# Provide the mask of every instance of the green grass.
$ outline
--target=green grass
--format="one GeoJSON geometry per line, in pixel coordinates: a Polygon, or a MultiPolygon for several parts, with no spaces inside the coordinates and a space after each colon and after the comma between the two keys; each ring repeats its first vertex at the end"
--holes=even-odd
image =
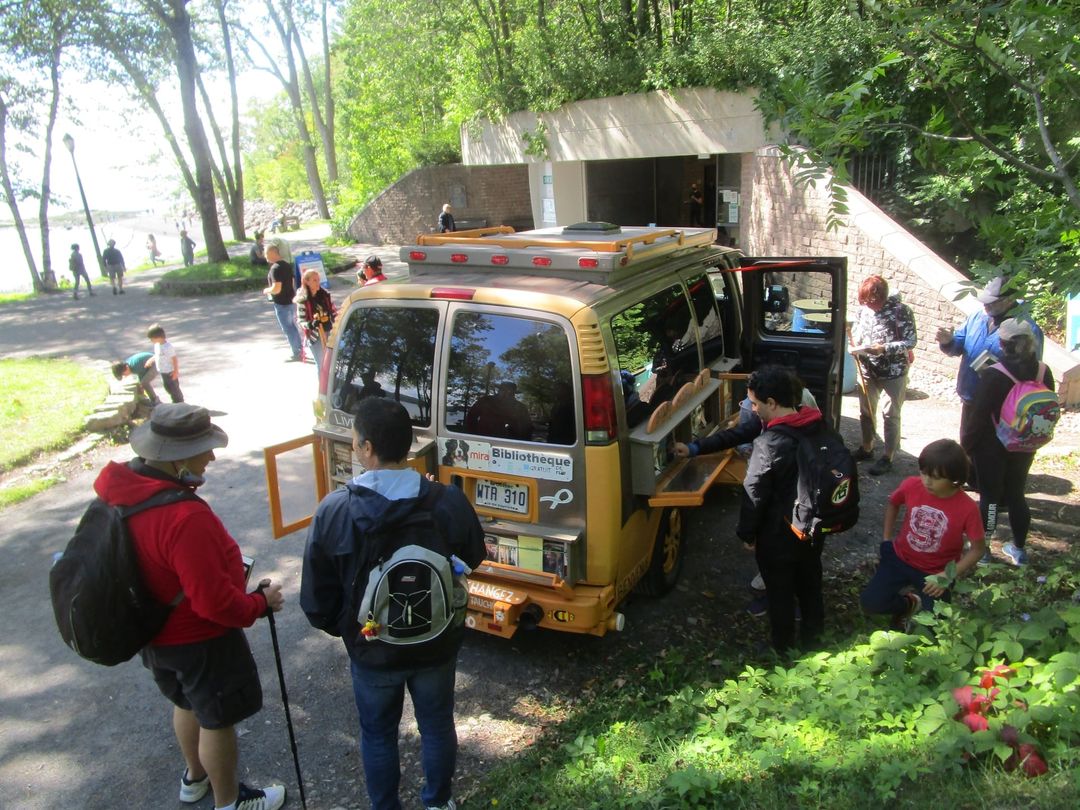
{"type": "Polygon", "coordinates": [[[0,305],[16,303],[21,303],[31,299],[35,298],[37,294],[33,292],[10,292],[8,293],[0,293],[0,305]]]}
{"type": "Polygon", "coordinates": [[[49,488],[63,479],[55,476],[47,476],[26,483],[0,488],[0,510],[25,500],[49,488]]]}
{"type": "Polygon", "coordinates": [[[824,650],[789,661],[762,657],[747,664],[747,649],[704,632],[690,643],[679,633],[637,666],[631,661],[607,682],[588,687],[580,700],[569,700],[567,719],[521,756],[493,770],[468,796],[470,807],[612,809],[826,807],[835,810],[942,807],[961,808],[1015,807],[1068,808],[1080,807],[1080,604],[1080,550],[1072,550],[1053,561],[1043,559],[1021,570],[994,565],[957,584],[955,602],[919,616],[912,634],[881,630],[883,622],[858,615],[855,599],[866,577],[847,577],[828,582],[831,625],[840,628],[824,650]],[[990,728],[974,733],[953,717],[960,711],[952,690],[972,684],[976,694],[988,694],[977,685],[984,671],[1004,661],[1016,672],[998,679],[985,716],[990,728]],[[1018,730],[1019,742],[1036,744],[1050,771],[1034,779],[1004,768],[1011,750],[1000,736],[1006,723],[1018,730]]]}
{"type": "Polygon", "coordinates": [[[82,433],[85,417],[99,405],[108,391],[107,381],[102,371],[69,360],[33,358],[0,360],[0,472],[8,470],[33,458],[37,453],[65,447],[82,433]]]}
{"type": "Polygon", "coordinates": [[[252,267],[247,256],[232,257],[228,262],[208,262],[196,264],[188,267],[179,267],[165,273],[162,277],[162,281],[197,282],[259,278],[265,279],[265,269],[252,267]]]}

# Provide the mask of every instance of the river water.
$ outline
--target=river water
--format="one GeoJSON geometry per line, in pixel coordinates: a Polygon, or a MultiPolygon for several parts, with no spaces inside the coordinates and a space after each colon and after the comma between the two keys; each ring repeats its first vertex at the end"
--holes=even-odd
{"type": "MultiPolygon", "coordinates": [[[[178,231],[183,224],[165,214],[146,211],[103,215],[102,220],[95,219],[99,247],[104,251],[108,239],[115,239],[128,267],[136,267],[148,261],[146,242],[148,234],[154,234],[163,259],[170,263],[181,262],[178,231]]],[[[84,222],[72,225],[50,223],[49,236],[52,268],[58,280],[64,277],[71,278],[68,268],[71,243],[78,243],[91,278],[96,278],[93,268],[96,261],[89,229],[84,222]]],[[[10,222],[0,223],[0,256],[5,257],[0,263],[0,292],[27,291],[32,290],[32,281],[16,230],[10,222]]],[[[27,233],[39,275],[42,271],[41,260],[41,233],[35,219],[32,223],[28,222],[27,233]]],[[[198,222],[191,222],[188,233],[197,243],[201,243],[201,229],[198,222]]]]}

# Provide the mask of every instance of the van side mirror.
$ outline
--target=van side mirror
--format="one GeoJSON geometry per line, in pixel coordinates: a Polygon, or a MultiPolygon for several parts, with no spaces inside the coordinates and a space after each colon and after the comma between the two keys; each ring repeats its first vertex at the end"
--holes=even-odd
{"type": "Polygon", "coordinates": [[[765,311],[769,313],[780,314],[787,312],[789,305],[789,292],[787,287],[782,285],[769,285],[765,291],[765,311]]]}

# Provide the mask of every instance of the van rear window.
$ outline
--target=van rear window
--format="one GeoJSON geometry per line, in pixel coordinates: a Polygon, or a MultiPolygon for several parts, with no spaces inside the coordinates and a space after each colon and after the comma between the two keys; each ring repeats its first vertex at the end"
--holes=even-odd
{"type": "Polygon", "coordinates": [[[550,322],[528,318],[462,311],[454,318],[445,394],[446,425],[449,430],[476,435],[566,445],[576,444],[578,419],[575,406],[569,340],[563,326],[550,322]]]}
{"type": "Polygon", "coordinates": [[[352,414],[360,400],[370,396],[394,398],[406,408],[414,426],[428,426],[431,422],[431,399],[435,340],[439,316],[438,310],[428,308],[358,307],[352,309],[349,319],[340,335],[333,380],[333,407],[352,414]]]}

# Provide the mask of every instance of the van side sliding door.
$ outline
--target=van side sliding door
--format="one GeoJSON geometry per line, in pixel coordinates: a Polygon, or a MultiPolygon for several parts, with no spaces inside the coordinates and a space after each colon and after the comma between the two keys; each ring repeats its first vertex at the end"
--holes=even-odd
{"type": "Polygon", "coordinates": [[[771,364],[793,368],[813,394],[828,424],[835,428],[839,428],[846,335],[846,258],[758,258],[742,257],[744,325],[741,349],[746,371],[751,371],[762,365],[771,364]]]}

